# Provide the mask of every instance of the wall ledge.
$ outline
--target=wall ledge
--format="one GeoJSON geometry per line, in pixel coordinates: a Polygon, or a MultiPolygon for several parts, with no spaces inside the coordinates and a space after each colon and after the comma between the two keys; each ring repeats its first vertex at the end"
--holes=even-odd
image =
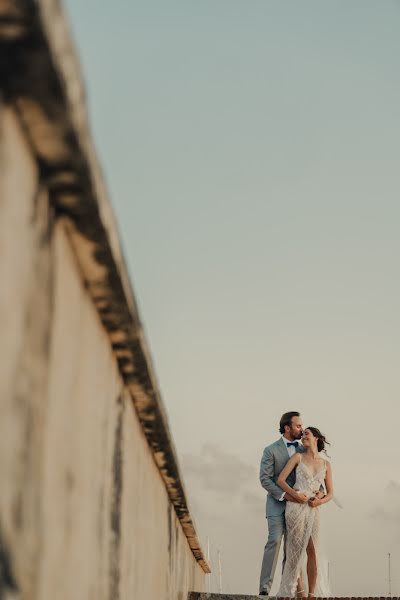
{"type": "Polygon", "coordinates": [[[59,0],[0,0],[0,76],[2,101],[13,107],[24,129],[38,164],[41,184],[48,188],[50,200],[59,219],[63,221],[77,260],[83,280],[107,333],[123,379],[130,392],[141,425],[170,498],[194,556],[204,571],[208,573],[210,569],[202,551],[188,503],[167,418],[120,243],[120,238],[108,194],[89,131],[84,90],[80,69],[66,19],[59,0]]]}

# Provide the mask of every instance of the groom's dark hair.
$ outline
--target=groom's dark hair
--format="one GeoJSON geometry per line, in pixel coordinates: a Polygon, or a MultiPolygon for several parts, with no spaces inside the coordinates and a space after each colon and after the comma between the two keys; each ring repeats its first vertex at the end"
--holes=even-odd
{"type": "Polygon", "coordinates": [[[291,426],[293,416],[294,417],[299,417],[300,413],[296,411],[293,411],[283,414],[280,420],[280,427],[279,429],[281,434],[285,434],[285,426],[291,426]]]}

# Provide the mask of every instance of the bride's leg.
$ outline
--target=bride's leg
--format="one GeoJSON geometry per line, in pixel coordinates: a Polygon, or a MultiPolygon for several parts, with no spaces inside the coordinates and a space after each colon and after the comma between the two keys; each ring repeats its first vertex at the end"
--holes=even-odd
{"type": "Polygon", "coordinates": [[[297,586],[296,597],[299,598],[306,598],[304,591],[304,585],[302,580],[302,576],[301,573],[297,581],[297,586]]]}
{"type": "Polygon", "coordinates": [[[311,536],[307,546],[307,572],[308,582],[309,596],[315,596],[315,590],[317,578],[317,566],[316,553],[314,543],[311,536]]]}

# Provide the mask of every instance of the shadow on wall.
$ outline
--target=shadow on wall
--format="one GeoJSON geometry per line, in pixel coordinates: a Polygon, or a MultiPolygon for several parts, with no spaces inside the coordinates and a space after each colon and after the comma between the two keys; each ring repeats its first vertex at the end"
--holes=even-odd
{"type": "Polygon", "coordinates": [[[0,525],[0,600],[16,600],[20,599],[19,589],[14,575],[11,556],[9,551],[3,539],[2,531],[0,525]]]}

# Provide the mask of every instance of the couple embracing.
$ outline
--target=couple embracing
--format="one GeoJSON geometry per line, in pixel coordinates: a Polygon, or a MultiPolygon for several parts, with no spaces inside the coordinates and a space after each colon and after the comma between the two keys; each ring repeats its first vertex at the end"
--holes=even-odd
{"type": "Polygon", "coordinates": [[[265,448],[260,467],[260,479],[262,486],[268,491],[267,504],[268,540],[264,550],[260,580],[260,595],[269,596],[272,585],[282,539],[284,537],[284,553],[282,579],[277,596],[283,598],[329,597],[329,583],[322,567],[319,543],[320,535],[320,506],[330,501],[333,497],[333,489],[331,465],[322,454],[327,443],[324,435],[315,426],[304,429],[299,412],[288,412],[283,415],[280,421],[280,432],[282,436],[279,440],[265,448]]]}

